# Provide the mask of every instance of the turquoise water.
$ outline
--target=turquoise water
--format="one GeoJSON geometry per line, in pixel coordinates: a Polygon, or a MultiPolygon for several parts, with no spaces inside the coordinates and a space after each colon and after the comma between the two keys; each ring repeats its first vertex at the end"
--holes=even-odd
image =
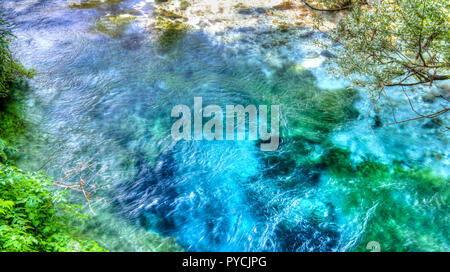
{"type": "MultiPolygon", "coordinates": [[[[364,117],[367,104],[358,90],[348,89],[344,79],[334,80],[326,76],[322,67],[308,69],[290,59],[278,66],[269,65],[257,54],[233,50],[214,42],[207,32],[191,31],[170,50],[161,50],[154,37],[137,23],[131,23],[119,35],[107,36],[94,27],[99,18],[119,8],[115,5],[94,9],[70,9],[65,1],[36,1],[17,6],[15,1],[2,1],[3,12],[14,25],[18,41],[15,46],[20,60],[28,67],[33,67],[39,72],[31,84],[33,91],[28,96],[26,115],[34,130],[23,141],[24,154],[19,163],[29,171],[43,170],[56,179],[75,185],[82,177],[92,195],[93,223],[84,227],[83,232],[111,250],[148,250],[138,233],[147,232],[171,238],[186,251],[333,251],[364,250],[368,241],[378,241],[385,250],[449,250],[448,224],[449,194],[447,136],[416,137],[406,126],[403,133],[396,129],[376,130],[380,138],[373,140],[364,117]],[[193,105],[193,96],[201,96],[204,104],[281,105],[281,144],[276,152],[261,152],[258,141],[173,141],[170,135],[172,107],[178,104],[193,105]],[[440,159],[418,158],[417,146],[434,144],[441,153],[440,159]],[[413,144],[405,147],[405,139],[413,144]]],[[[74,192],[72,198],[88,208],[82,195],[74,192]]],[[[301,61],[309,53],[300,49],[296,54],[301,61]]],[[[126,1],[121,8],[126,9],[140,1],[126,1]]],[[[311,43],[305,37],[302,43],[311,43]]]]}

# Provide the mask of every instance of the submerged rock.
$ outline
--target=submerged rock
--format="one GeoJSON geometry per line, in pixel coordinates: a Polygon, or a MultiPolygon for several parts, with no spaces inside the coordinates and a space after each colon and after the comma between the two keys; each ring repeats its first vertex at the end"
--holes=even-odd
{"type": "Polygon", "coordinates": [[[267,11],[267,9],[259,7],[257,8],[255,8],[255,12],[259,14],[265,14],[267,11]]]}
{"type": "Polygon", "coordinates": [[[111,37],[112,38],[116,38],[122,36],[125,31],[126,27],[138,17],[136,17],[127,13],[120,13],[116,14],[109,14],[100,18],[95,24],[94,29],[111,37]]]}
{"type": "Polygon", "coordinates": [[[252,32],[256,30],[254,27],[244,27],[240,28],[236,31],[240,32],[244,32],[242,33],[248,32],[252,32]]]}
{"type": "Polygon", "coordinates": [[[449,95],[450,97],[450,84],[447,80],[446,82],[441,82],[436,84],[444,93],[444,95],[448,97],[449,95]]]}
{"type": "Polygon", "coordinates": [[[438,118],[434,118],[426,122],[423,126],[425,128],[431,129],[433,128],[437,128],[441,127],[444,123],[442,119],[438,118]]]}
{"type": "Polygon", "coordinates": [[[122,47],[127,50],[136,50],[140,48],[142,44],[143,39],[142,36],[138,35],[127,35],[129,36],[125,36],[123,41],[122,43],[122,47]]]}
{"type": "Polygon", "coordinates": [[[431,91],[422,97],[423,101],[427,103],[431,103],[435,102],[437,98],[441,96],[441,94],[439,92],[435,91],[431,91]]]}
{"type": "Polygon", "coordinates": [[[281,11],[288,10],[289,10],[297,8],[297,7],[298,6],[291,1],[289,0],[285,0],[280,3],[280,4],[273,6],[273,9],[278,10],[283,10],[281,11]]]}
{"type": "Polygon", "coordinates": [[[328,58],[334,58],[335,56],[328,50],[323,50],[320,54],[320,55],[325,57],[328,58]]]}
{"type": "Polygon", "coordinates": [[[267,9],[261,7],[253,8],[246,7],[242,7],[237,10],[238,14],[245,15],[250,15],[254,14],[259,15],[265,14],[267,11],[267,9]]]}
{"type": "Polygon", "coordinates": [[[251,15],[253,13],[253,9],[249,8],[246,8],[242,7],[244,8],[239,8],[237,12],[239,13],[237,14],[246,15],[251,15]]]}
{"type": "Polygon", "coordinates": [[[126,0],[83,0],[78,2],[72,1],[74,2],[69,3],[69,7],[75,9],[112,9],[116,7],[117,5],[126,0]]]}

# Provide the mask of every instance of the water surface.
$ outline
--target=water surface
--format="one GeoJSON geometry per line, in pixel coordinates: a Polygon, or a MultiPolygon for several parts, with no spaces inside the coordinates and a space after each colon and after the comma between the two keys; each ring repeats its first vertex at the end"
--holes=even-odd
{"type": "MultiPolygon", "coordinates": [[[[367,102],[343,80],[332,79],[308,57],[313,49],[302,44],[311,44],[309,38],[300,39],[296,60],[287,60],[277,67],[263,61],[263,57],[252,52],[240,52],[214,42],[210,35],[199,30],[192,31],[169,50],[161,50],[153,34],[143,27],[140,19],[109,27],[107,32],[97,24],[107,15],[128,11],[140,1],[127,1],[80,9],[70,8],[66,1],[7,1],[2,1],[3,12],[13,24],[18,41],[15,47],[19,58],[28,67],[34,67],[39,73],[31,83],[33,90],[28,99],[27,119],[33,124],[33,135],[24,141],[25,154],[19,163],[30,172],[42,169],[57,180],[77,183],[81,177],[93,194],[94,224],[88,224],[83,231],[105,246],[117,250],[146,250],[135,232],[146,231],[175,239],[184,250],[195,251],[341,251],[365,248],[367,239],[387,239],[382,246],[392,250],[448,250],[448,156],[446,136],[436,139],[394,129],[380,130],[377,139],[373,139],[364,117],[367,102]],[[172,107],[178,104],[193,105],[193,96],[201,96],[204,104],[281,105],[281,144],[276,152],[261,152],[258,141],[173,141],[170,135],[172,107]],[[442,153],[440,161],[420,158],[420,146],[433,143],[442,153]],[[336,147],[349,151],[348,165],[344,153],[333,153],[336,147]],[[402,172],[395,170],[399,160],[402,172]],[[402,145],[406,138],[412,145],[402,145]],[[426,172],[433,167],[436,174],[426,172]],[[327,164],[325,155],[333,160],[327,164]],[[343,173],[345,167],[355,168],[343,173]]],[[[83,196],[73,193],[74,201],[85,203],[83,196]]]]}

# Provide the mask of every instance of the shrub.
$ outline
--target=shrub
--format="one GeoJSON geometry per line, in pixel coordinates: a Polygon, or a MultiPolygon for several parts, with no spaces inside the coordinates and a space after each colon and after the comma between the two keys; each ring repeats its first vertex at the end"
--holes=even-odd
{"type": "Polygon", "coordinates": [[[25,77],[30,78],[34,75],[34,71],[25,69],[12,55],[10,48],[10,43],[13,36],[9,29],[9,25],[4,20],[0,18],[0,99],[8,96],[10,91],[10,87],[13,82],[19,79],[25,77]]]}
{"type": "Polygon", "coordinates": [[[0,251],[38,251],[42,252],[65,251],[104,251],[94,241],[76,237],[75,230],[73,227],[74,223],[81,224],[87,217],[80,212],[80,207],[68,203],[62,191],[54,191],[50,190],[51,181],[42,174],[32,174],[26,173],[15,167],[6,165],[0,163],[0,251]]]}
{"type": "Polygon", "coordinates": [[[0,251],[104,251],[94,241],[77,237],[73,225],[81,224],[87,217],[80,212],[80,207],[69,204],[61,191],[54,191],[50,189],[51,181],[42,174],[29,174],[11,165],[11,161],[9,157],[16,150],[8,144],[15,141],[17,136],[23,132],[23,119],[17,114],[19,102],[15,95],[24,90],[19,83],[25,79],[33,76],[33,70],[27,70],[13,57],[9,47],[11,40],[14,36],[10,32],[8,24],[0,18],[0,163],[0,251]]]}

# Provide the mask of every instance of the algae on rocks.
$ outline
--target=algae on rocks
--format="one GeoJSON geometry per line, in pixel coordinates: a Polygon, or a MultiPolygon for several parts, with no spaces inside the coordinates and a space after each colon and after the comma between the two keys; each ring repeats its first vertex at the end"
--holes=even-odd
{"type": "Polygon", "coordinates": [[[157,41],[160,46],[165,49],[171,49],[187,32],[189,28],[187,24],[183,22],[184,18],[180,15],[168,10],[161,9],[157,9],[154,13],[156,20],[155,28],[158,32],[158,36],[157,41]]]}
{"type": "Polygon", "coordinates": [[[103,33],[113,38],[117,38],[123,34],[127,26],[137,18],[132,15],[125,13],[120,13],[118,14],[109,14],[102,17],[97,21],[94,27],[98,31],[103,33]]]}

